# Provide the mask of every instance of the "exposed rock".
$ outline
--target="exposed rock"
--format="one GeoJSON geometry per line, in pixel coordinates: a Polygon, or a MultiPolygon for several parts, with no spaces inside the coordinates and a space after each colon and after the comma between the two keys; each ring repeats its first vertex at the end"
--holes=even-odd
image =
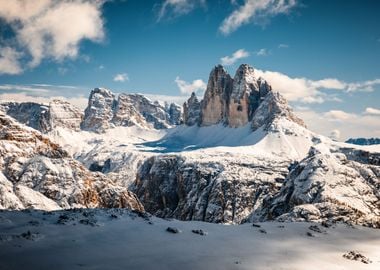
{"type": "Polygon", "coordinates": [[[12,102],[4,102],[0,104],[0,110],[18,121],[43,133],[46,133],[58,127],[61,127],[77,131],[80,129],[80,124],[83,117],[83,113],[73,105],[68,102],[59,100],[54,100],[47,105],[29,102],[22,103],[12,102]]]}
{"type": "Polygon", "coordinates": [[[0,106],[0,111],[1,111],[15,119],[19,122],[24,124],[35,129],[45,133],[51,129],[48,114],[48,109],[49,111],[48,105],[46,105],[30,102],[21,103],[17,102],[3,102],[0,106]]]}
{"type": "Polygon", "coordinates": [[[195,229],[191,231],[195,234],[198,234],[204,236],[202,235],[207,235],[207,232],[202,230],[203,229],[195,229]]]}
{"type": "Polygon", "coordinates": [[[166,230],[166,231],[171,233],[176,234],[182,232],[180,230],[174,227],[168,227],[166,230]]]}
{"type": "Polygon", "coordinates": [[[302,120],[295,116],[284,98],[278,93],[273,92],[271,86],[261,77],[257,78],[254,69],[245,63],[239,66],[233,79],[221,65],[215,67],[210,74],[207,88],[200,106],[200,118],[198,121],[198,102],[194,93],[184,105],[184,123],[191,126],[197,123],[202,126],[207,126],[220,123],[234,127],[240,127],[252,122],[252,127],[253,131],[264,125],[269,126],[276,117],[284,117],[304,127],[305,125],[302,120]]]}
{"type": "Polygon", "coordinates": [[[275,118],[283,117],[291,121],[296,123],[301,126],[306,127],[303,121],[294,114],[292,110],[288,105],[286,100],[278,93],[269,91],[258,107],[254,112],[252,119],[252,129],[255,130],[262,126],[267,130],[273,122],[275,118]]]}
{"type": "Polygon", "coordinates": [[[134,194],[123,187],[114,185],[110,179],[99,173],[91,173],[82,164],[68,156],[67,152],[37,131],[18,124],[12,118],[0,113],[0,199],[0,209],[15,209],[32,208],[48,210],[56,210],[62,208],[85,207],[123,207],[144,211],[143,207],[134,194]]]}
{"type": "Polygon", "coordinates": [[[183,118],[184,124],[189,125],[187,126],[192,126],[196,124],[199,124],[200,118],[201,108],[201,104],[198,100],[195,93],[193,92],[188,100],[184,103],[183,108],[183,118]]]}
{"type": "Polygon", "coordinates": [[[233,80],[224,68],[220,64],[212,70],[210,74],[206,91],[203,99],[201,103],[201,120],[200,124],[203,126],[214,125],[212,124],[223,123],[227,122],[228,110],[228,104],[230,95],[232,90],[232,86],[233,80]]]}
{"type": "Polygon", "coordinates": [[[259,105],[260,101],[260,97],[259,86],[255,77],[254,69],[248,65],[244,64],[238,68],[234,77],[233,82],[232,90],[229,102],[228,118],[228,122],[229,126],[233,127],[237,127],[242,126],[248,123],[253,113],[259,105]]]}
{"type": "Polygon", "coordinates": [[[166,108],[167,113],[168,111],[169,117],[169,123],[172,125],[179,125],[183,123],[182,114],[182,108],[180,105],[173,103],[172,103],[167,107],[166,108]]]}
{"type": "Polygon", "coordinates": [[[81,124],[82,129],[86,130],[97,131],[101,132],[110,127],[112,119],[114,115],[113,111],[115,107],[115,95],[110,91],[106,89],[102,88],[96,88],[91,91],[89,99],[87,108],[85,110],[84,118],[81,124]]]}
{"type": "Polygon", "coordinates": [[[138,94],[120,94],[116,100],[114,93],[106,89],[96,88],[90,94],[88,107],[86,108],[85,113],[84,120],[81,125],[83,129],[102,133],[107,129],[116,126],[133,126],[135,125],[146,128],[165,129],[173,125],[179,125],[182,121],[182,114],[180,106],[173,103],[167,106],[163,106],[157,102],[153,102],[142,95],[138,94]]]}
{"type": "Polygon", "coordinates": [[[359,261],[365,264],[373,263],[372,262],[371,260],[360,253],[356,251],[351,251],[344,254],[343,257],[349,260],[359,261]]]}
{"type": "Polygon", "coordinates": [[[175,218],[183,220],[195,220],[219,223],[240,223],[249,219],[256,220],[260,219],[261,215],[263,199],[269,194],[273,195],[280,190],[280,185],[275,179],[284,178],[286,171],[286,166],[274,162],[266,164],[262,161],[256,160],[256,164],[235,163],[227,160],[223,165],[216,162],[210,163],[204,163],[188,160],[184,157],[172,155],[162,155],[148,158],[138,171],[136,183],[132,189],[143,203],[146,210],[152,214],[162,217],[175,218]]]}
{"type": "Polygon", "coordinates": [[[279,193],[274,198],[271,204],[268,217],[280,220],[288,220],[311,221],[319,222],[324,221],[343,222],[380,228],[380,195],[378,191],[380,186],[380,168],[377,166],[365,164],[350,160],[342,153],[335,153],[323,148],[319,149],[312,147],[307,158],[304,159],[291,171],[279,193]]]}
{"type": "Polygon", "coordinates": [[[50,130],[53,130],[58,127],[61,127],[76,131],[80,131],[80,125],[83,118],[83,112],[78,108],[74,106],[68,102],[59,100],[54,100],[49,103],[48,117],[50,124],[50,130]]]}

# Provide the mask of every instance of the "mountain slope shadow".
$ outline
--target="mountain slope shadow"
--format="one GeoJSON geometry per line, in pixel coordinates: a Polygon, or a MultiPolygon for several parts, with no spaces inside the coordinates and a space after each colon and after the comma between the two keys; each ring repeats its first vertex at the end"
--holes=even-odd
{"type": "Polygon", "coordinates": [[[251,124],[236,128],[232,128],[221,124],[205,127],[193,126],[179,126],[168,131],[168,134],[161,139],[156,141],[137,144],[135,145],[143,151],[146,152],[163,153],[178,152],[213,147],[229,147],[254,145],[263,139],[268,134],[261,129],[261,128],[252,133],[251,124]]]}

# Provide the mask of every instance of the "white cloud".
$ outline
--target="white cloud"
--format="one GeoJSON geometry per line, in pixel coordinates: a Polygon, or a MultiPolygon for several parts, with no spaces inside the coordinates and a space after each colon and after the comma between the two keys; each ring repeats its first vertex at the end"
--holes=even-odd
{"type": "Polygon", "coordinates": [[[279,14],[287,14],[290,10],[296,6],[296,0],[245,0],[245,3],[239,7],[234,11],[226,18],[224,20],[219,28],[219,31],[224,34],[227,35],[238,29],[241,25],[247,24],[258,19],[264,20],[279,14]]]}
{"type": "Polygon", "coordinates": [[[258,51],[256,53],[257,56],[267,56],[269,53],[267,49],[263,48],[258,51]]]}
{"type": "Polygon", "coordinates": [[[3,92],[5,94],[11,94],[26,93],[30,96],[56,96],[61,95],[68,96],[72,95],[73,96],[78,95],[79,92],[89,92],[88,87],[75,86],[61,85],[39,84],[0,84],[0,92],[3,92]]]}
{"type": "Polygon", "coordinates": [[[347,140],[348,138],[365,137],[380,137],[379,117],[374,115],[358,114],[351,113],[338,110],[333,110],[326,112],[319,113],[312,110],[298,110],[295,107],[295,113],[305,121],[309,129],[319,134],[322,134],[329,137],[334,130],[339,130],[340,134],[339,140],[347,140]]]}
{"type": "Polygon", "coordinates": [[[19,62],[19,58],[21,57],[21,53],[18,52],[12,48],[8,47],[3,47],[5,48],[0,48],[0,74],[12,74],[12,75],[16,74],[20,74],[22,71],[22,69],[19,62]]]}
{"type": "Polygon", "coordinates": [[[187,81],[182,80],[177,76],[175,80],[175,82],[180,90],[181,93],[187,95],[193,93],[191,92],[195,92],[204,91],[207,87],[206,83],[203,80],[199,79],[195,80],[191,83],[185,82],[187,81]]]}
{"type": "Polygon", "coordinates": [[[255,69],[256,75],[264,78],[270,83],[275,91],[279,91],[281,93],[290,101],[299,101],[305,103],[322,103],[327,100],[340,102],[341,100],[333,95],[322,92],[321,90],[326,89],[340,90],[346,92],[359,91],[363,91],[363,87],[358,86],[371,86],[373,91],[373,86],[380,83],[380,79],[362,82],[349,83],[333,78],[327,78],[319,80],[313,80],[302,77],[291,77],[283,73],[272,71],[266,71],[255,69]]]}
{"type": "Polygon", "coordinates": [[[9,93],[5,94],[0,94],[0,100],[3,101],[24,102],[33,102],[42,104],[46,104],[56,99],[67,101],[81,109],[85,109],[87,106],[88,102],[88,98],[87,98],[83,96],[72,97],[54,96],[43,97],[39,96],[32,96],[28,95],[25,93],[9,93]]]}
{"type": "Polygon", "coordinates": [[[98,69],[101,70],[105,69],[105,66],[104,65],[100,65],[99,64],[98,69]]]}
{"type": "Polygon", "coordinates": [[[380,116],[380,109],[370,108],[372,107],[368,107],[366,108],[364,113],[368,115],[373,115],[380,116]]]}
{"type": "Polygon", "coordinates": [[[113,79],[113,81],[118,82],[124,82],[129,80],[128,74],[126,73],[119,73],[121,74],[116,74],[113,79]]]}
{"type": "Polygon", "coordinates": [[[171,103],[183,104],[189,97],[187,96],[181,95],[183,96],[171,96],[167,95],[151,94],[141,93],[141,94],[150,99],[154,101],[159,101],[160,103],[164,102],[171,103]]]}
{"type": "Polygon", "coordinates": [[[338,129],[333,129],[335,130],[332,130],[329,137],[334,140],[338,140],[337,141],[340,139],[341,133],[338,129]]]}
{"type": "Polygon", "coordinates": [[[325,113],[324,112],[324,116],[330,121],[342,121],[356,118],[357,116],[354,114],[345,112],[341,110],[331,110],[325,113]]]}
{"type": "Polygon", "coordinates": [[[174,17],[175,17],[187,14],[199,6],[205,6],[206,0],[165,0],[160,7],[158,12],[157,21],[161,21],[165,16],[174,17]]]}
{"type": "Polygon", "coordinates": [[[375,80],[370,80],[362,82],[350,83],[346,85],[348,92],[354,92],[358,91],[365,92],[370,92],[374,91],[374,86],[380,84],[380,79],[373,79],[375,80]]]}
{"type": "Polygon", "coordinates": [[[280,48],[289,48],[289,45],[287,44],[279,44],[278,47],[278,48],[282,49],[280,48]]]}
{"type": "Polygon", "coordinates": [[[240,49],[236,51],[231,55],[233,56],[225,56],[220,59],[221,60],[221,64],[226,66],[234,64],[237,61],[241,59],[246,58],[250,56],[249,52],[248,52],[243,49],[240,49]]]}
{"type": "MultiPolygon", "coordinates": [[[[103,1],[99,0],[92,1],[82,0],[77,0],[73,1],[67,0],[58,1],[50,0],[32,1],[16,0],[10,1],[4,0],[0,0],[0,17],[9,23],[15,34],[15,39],[5,41],[11,43],[15,43],[17,48],[14,52],[22,53],[23,59],[16,57],[11,58],[13,66],[20,67],[20,61],[27,61],[27,66],[33,68],[40,64],[43,59],[49,58],[56,61],[60,61],[66,58],[74,59],[78,56],[80,42],[85,39],[97,42],[102,40],[104,36],[103,21],[101,10],[103,1]]],[[[10,70],[2,69],[0,64],[0,69],[3,73],[14,74],[22,72],[21,68],[10,70]]]]}

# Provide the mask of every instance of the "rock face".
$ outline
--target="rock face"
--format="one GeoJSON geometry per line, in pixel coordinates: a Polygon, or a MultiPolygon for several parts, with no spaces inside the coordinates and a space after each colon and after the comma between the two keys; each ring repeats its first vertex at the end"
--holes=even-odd
{"type": "Polygon", "coordinates": [[[91,173],[79,162],[69,157],[67,153],[58,145],[36,131],[16,123],[12,118],[0,113],[0,209],[15,209],[32,208],[48,210],[54,210],[63,208],[84,207],[124,207],[143,211],[143,207],[134,194],[123,187],[114,185],[112,181],[100,173],[91,173]]]}
{"type": "Polygon", "coordinates": [[[168,111],[169,117],[169,123],[172,125],[179,125],[183,123],[182,109],[180,105],[173,103],[170,104],[170,105],[166,103],[165,106],[167,113],[168,111]]]}
{"type": "Polygon", "coordinates": [[[82,129],[103,133],[106,129],[116,126],[131,126],[135,125],[143,127],[148,127],[158,129],[164,129],[174,125],[179,125],[182,121],[182,117],[181,108],[177,105],[173,103],[167,106],[163,106],[157,102],[153,102],[142,95],[138,94],[120,94],[117,99],[111,91],[101,88],[95,88],[90,94],[88,107],[86,109],[84,119],[81,125],[82,129]]]}
{"type": "Polygon", "coordinates": [[[68,128],[69,129],[78,131],[84,114],[78,108],[67,102],[59,100],[54,100],[47,105],[29,102],[22,103],[12,102],[5,102],[0,104],[0,111],[1,111],[17,120],[17,121],[42,132],[46,133],[58,127],[68,128]]]}
{"type": "Polygon", "coordinates": [[[272,219],[296,221],[313,221],[317,222],[324,221],[340,221],[373,227],[380,228],[380,196],[379,192],[380,182],[380,171],[379,162],[380,154],[373,154],[366,152],[368,156],[372,156],[369,160],[373,161],[374,165],[368,164],[368,160],[364,160],[357,156],[360,153],[353,151],[354,155],[345,154],[339,149],[333,151],[326,149],[312,148],[308,156],[299,163],[292,169],[279,193],[269,200],[268,207],[268,214],[267,218],[272,219]]]}
{"type": "Polygon", "coordinates": [[[233,127],[237,127],[242,126],[248,123],[252,117],[253,112],[254,112],[260,103],[261,98],[266,95],[267,91],[261,93],[266,93],[261,97],[259,85],[254,73],[254,69],[247,65],[241,65],[236,72],[233,82],[232,90],[229,102],[228,118],[228,122],[229,126],[233,127]]]}
{"type": "Polygon", "coordinates": [[[143,203],[146,210],[151,213],[160,217],[176,218],[183,220],[194,220],[221,223],[240,223],[251,219],[260,217],[262,212],[262,204],[265,197],[278,192],[287,172],[286,164],[279,162],[266,163],[262,160],[255,160],[256,164],[240,163],[233,162],[234,159],[223,162],[204,163],[188,160],[184,157],[173,155],[166,155],[148,158],[140,168],[134,188],[132,189],[143,203]]]}
{"type": "Polygon", "coordinates": [[[184,103],[183,108],[183,120],[185,125],[192,126],[196,124],[199,124],[200,118],[201,107],[201,103],[198,100],[195,93],[193,92],[188,100],[184,103]]]}
{"type": "Polygon", "coordinates": [[[200,124],[203,126],[214,125],[212,124],[223,123],[226,121],[228,106],[229,98],[231,93],[233,80],[224,68],[220,64],[211,71],[208,82],[207,88],[202,101],[201,106],[201,120],[200,124]]]}
{"type": "Polygon", "coordinates": [[[98,131],[103,131],[110,127],[110,123],[114,115],[114,108],[116,107],[115,96],[112,92],[106,89],[102,88],[95,88],[90,94],[87,108],[85,110],[84,118],[81,124],[81,128],[85,130],[98,131]]]}
{"type": "Polygon", "coordinates": [[[46,132],[50,130],[50,125],[48,117],[48,110],[49,110],[48,106],[36,103],[30,102],[21,103],[15,102],[5,102],[0,105],[1,111],[17,120],[18,122],[26,124],[26,125],[42,132],[46,132]]]}
{"type": "Polygon", "coordinates": [[[269,91],[261,102],[259,106],[255,109],[251,120],[252,126],[252,130],[254,131],[260,127],[264,126],[264,129],[267,130],[269,126],[273,123],[274,119],[281,117],[296,123],[302,127],[306,127],[306,126],[302,119],[298,118],[293,112],[291,108],[289,107],[287,102],[279,93],[275,92],[269,91]]]}
{"type": "Polygon", "coordinates": [[[78,108],[72,105],[68,102],[63,101],[59,100],[54,100],[49,103],[48,117],[50,125],[50,130],[53,130],[58,127],[61,127],[76,131],[80,131],[80,125],[83,118],[83,112],[78,108]]]}
{"type": "MultiPolygon", "coordinates": [[[[194,125],[197,118],[199,126],[207,126],[221,123],[233,127],[238,127],[243,126],[251,122],[255,115],[264,114],[266,109],[266,114],[270,114],[274,113],[279,114],[278,110],[284,108],[287,112],[288,117],[295,118],[286,102],[278,93],[273,94],[271,86],[261,77],[257,77],[253,68],[246,64],[242,64],[237,70],[233,80],[221,65],[217,66],[211,71],[207,88],[201,103],[201,109],[198,116],[197,104],[194,100],[193,95],[184,106],[184,118],[192,120],[183,122],[188,125],[194,125]],[[260,112],[256,112],[264,100],[266,100],[265,106],[272,106],[269,108],[261,107],[260,112]],[[276,102],[282,102],[283,106],[276,106],[276,102]],[[189,110],[192,105],[194,109],[189,110]],[[267,98],[268,94],[272,96],[267,98]]],[[[255,130],[259,121],[261,125],[270,123],[261,121],[262,120],[270,121],[269,117],[266,117],[257,121],[252,125],[255,130]]]]}

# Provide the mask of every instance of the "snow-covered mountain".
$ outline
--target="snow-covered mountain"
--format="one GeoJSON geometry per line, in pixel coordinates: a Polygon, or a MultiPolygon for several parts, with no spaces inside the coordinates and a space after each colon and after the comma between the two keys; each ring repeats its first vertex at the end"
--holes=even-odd
{"type": "Polygon", "coordinates": [[[39,132],[18,123],[12,118],[0,113],[0,123],[1,127],[0,134],[0,166],[1,170],[0,177],[0,209],[18,209],[31,208],[49,210],[78,207],[125,207],[142,211],[144,208],[134,194],[125,187],[116,185],[104,175],[99,173],[92,173],[79,162],[70,157],[64,149],[39,132]]]}
{"type": "MultiPolygon", "coordinates": [[[[102,88],[96,88],[90,94],[88,106],[83,114],[69,106],[12,104],[3,104],[2,111],[33,128],[43,131],[49,139],[65,150],[67,156],[54,158],[64,167],[67,161],[74,162],[89,174],[100,178],[121,189],[128,190],[131,197],[135,194],[148,212],[158,216],[221,223],[241,223],[247,221],[282,220],[325,221],[342,221],[376,227],[380,227],[380,149],[336,142],[308,130],[302,120],[295,115],[284,98],[271,87],[270,83],[257,76],[254,69],[247,65],[241,65],[232,78],[222,66],[217,66],[211,71],[204,99],[198,99],[194,93],[185,103],[182,110],[177,104],[162,105],[137,94],[121,94],[117,96],[110,91],[102,88]]],[[[54,179],[47,183],[59,191],[57,184],[54,179]]],[[[51,199],[57,203],[61,203],[58,196],[51,199]]],[[[35,165],[36,175],[42,168],[35,165]]],[[[40,192],[38,184],[33,190],[40,192]]],[[[66,186],[78,185],[75,181],[66,186]]],[[[7,121],[15,121],[4,116],[7,121]]],[[[8,181],[16,183],[7,176],[8,181]]]]}
{"type": "Polygon", "coordinates": [[[162,129],[168,128],[174,125],[180,124],[182,120],[181,111],[181,107],[173,103],[163,106],[158,102],[153,102],[142,95],[136,94],[121,94],[116,98],[112,92],[103,88],[95,88],[91,93],[89,99],[88,106],[85,111],[83,121],[81,125],[82,129],[98,132],[103,132],[111,127],[120,126],[138,126],[147,128],[162,129]]]}
{"type": "Polygon", "coordinates": [[[58,100],[54,100],[48,104],[41,104],[30,102],[23,103],[11,102],[0,102],[0,111],[8,115],[17,120],[17,121],[42,132],[46,133],[60,127],[78,131],[80,128],[80,124],[83,118],[83,113],[73,105],[65,101],[58,100]]]}

